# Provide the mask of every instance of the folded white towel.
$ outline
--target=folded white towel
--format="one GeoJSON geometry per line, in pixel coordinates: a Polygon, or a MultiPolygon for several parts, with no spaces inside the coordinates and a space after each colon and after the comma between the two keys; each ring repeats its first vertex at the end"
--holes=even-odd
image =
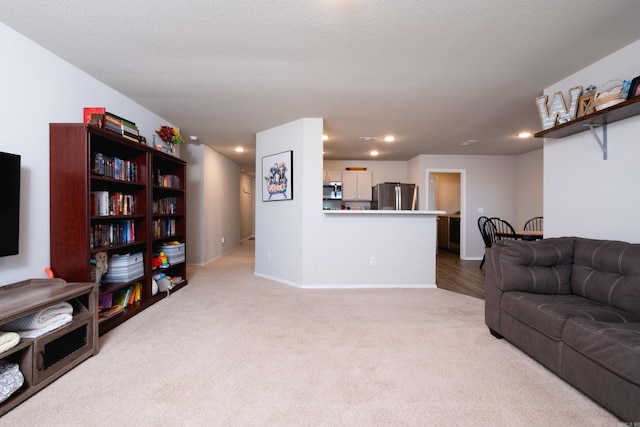
{"type": "Polygon", "coordinates": [[[33,313],[0,326],[0,330],[7,331],[18,331],[40,329],[48,327],[49,324],[60,320],[59,315],[73,315],[73,307],[67,302],[62,302],[46,308],[40,311],[33,313]]]}
{"type": "Polygon", "coordinates": [[[70,314],[58,314],[53,317],[44,327],[36,329],[25,330],[21,330],[17,331],[17,332],[21,338],[34,338],[44,334],[50,331],[58,328],[72,321],[74,317],[70,314]]]}
{"type": "Polygon", "coordinates": [[[13,332],[0,332],[0,354],[16,346],[20,342],[20,337],[17,333],[13,332]]]}

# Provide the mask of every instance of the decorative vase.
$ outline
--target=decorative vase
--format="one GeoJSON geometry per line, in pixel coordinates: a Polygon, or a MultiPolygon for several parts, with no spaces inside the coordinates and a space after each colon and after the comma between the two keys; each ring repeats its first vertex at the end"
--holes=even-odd
{"type": "Polygon", "coordinates": [[[175,144],[170,142],[166,144],[167,145],[171,153],[171,154],[175,156],[175,144]]]}

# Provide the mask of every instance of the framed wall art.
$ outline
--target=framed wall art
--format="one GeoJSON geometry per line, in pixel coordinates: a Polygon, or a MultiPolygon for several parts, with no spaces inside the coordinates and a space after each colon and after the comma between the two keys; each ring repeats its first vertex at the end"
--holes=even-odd
{"type": "Polygon", "coordinates": [[[268,201],[293,200],[293,176],[292,172],[293,160],[292,150],[283,152],[263,157],[262,160],[262,201],[268,201]]]}
{"type": "Polygon", "coordinates": [[[633,79],[630,85],[629,91],[627,96],[627,100],[640,96],[640,76],[633,79]]]}

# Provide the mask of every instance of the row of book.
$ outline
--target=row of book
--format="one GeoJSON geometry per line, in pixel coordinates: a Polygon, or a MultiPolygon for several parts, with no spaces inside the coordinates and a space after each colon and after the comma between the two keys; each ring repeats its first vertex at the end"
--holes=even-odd
{"type": "Polygon", "coordinates": [[[93,159],[92,174],[118,180],[136,182],[137,180],[137,164],[130,160],[126,160],[96,152],[93,159]]]}
{"type": "Polygon", "coordinates": [[[154,200],[153,204],[152,209],[153,214],[175,214],[177,211],[178,202],[176,197],[167,197],[163,198],[154,200]]]}
{"type": "Polygon", "coordinates": [[[155,176],[156,184],[159,186],[169,188],[180,188],[180,184],[179,177],[175,175],[168,174],[168,175],[161,174],[158,170],[155,176]]]}
{"type": "Polygon", "coordinates": [[[139,281],[131,286],[99,297],[99,322],[103,321],[122,313],[126,307],[136,304],[141,300],[142,292],[142,284],[139,281]]]}
{"type": "Polygon", "coordinates": [[[162,218],[164,219],[158,219],[154,220],[152,225],[153,227],[153,238],[158,238],[172,236],[176,234],[176,219],[162,218]]]}
{"type": "Polygon", "coordinates": [[[133,219],[129,220],[125,220],[104,224],[95,224],[90,227],[90,246],[92,249],[97,248],[102,248],[111,246],[131,243],[135,242],[135,223],[133,219]]]}
{"type": "Polygon", "coordinates": [[[96,216],[123,215],[131,215],[135,214],[135,210],[136,196],[131,194],[125,194],[121,192],[97,191],[91,191],[91,215],[96,216]]]}

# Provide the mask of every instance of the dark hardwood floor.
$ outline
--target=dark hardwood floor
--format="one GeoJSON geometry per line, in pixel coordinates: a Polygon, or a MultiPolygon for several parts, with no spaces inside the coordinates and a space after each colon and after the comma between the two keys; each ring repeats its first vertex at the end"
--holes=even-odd
{"type": "Polygon", "coordinates": [[[444,289],[474,297],[484,299],[484,269],[479,269],[480,261],[461,260],[459,255],[439,248],[436,258],[436,281],[438,288],[444,289]]]}

